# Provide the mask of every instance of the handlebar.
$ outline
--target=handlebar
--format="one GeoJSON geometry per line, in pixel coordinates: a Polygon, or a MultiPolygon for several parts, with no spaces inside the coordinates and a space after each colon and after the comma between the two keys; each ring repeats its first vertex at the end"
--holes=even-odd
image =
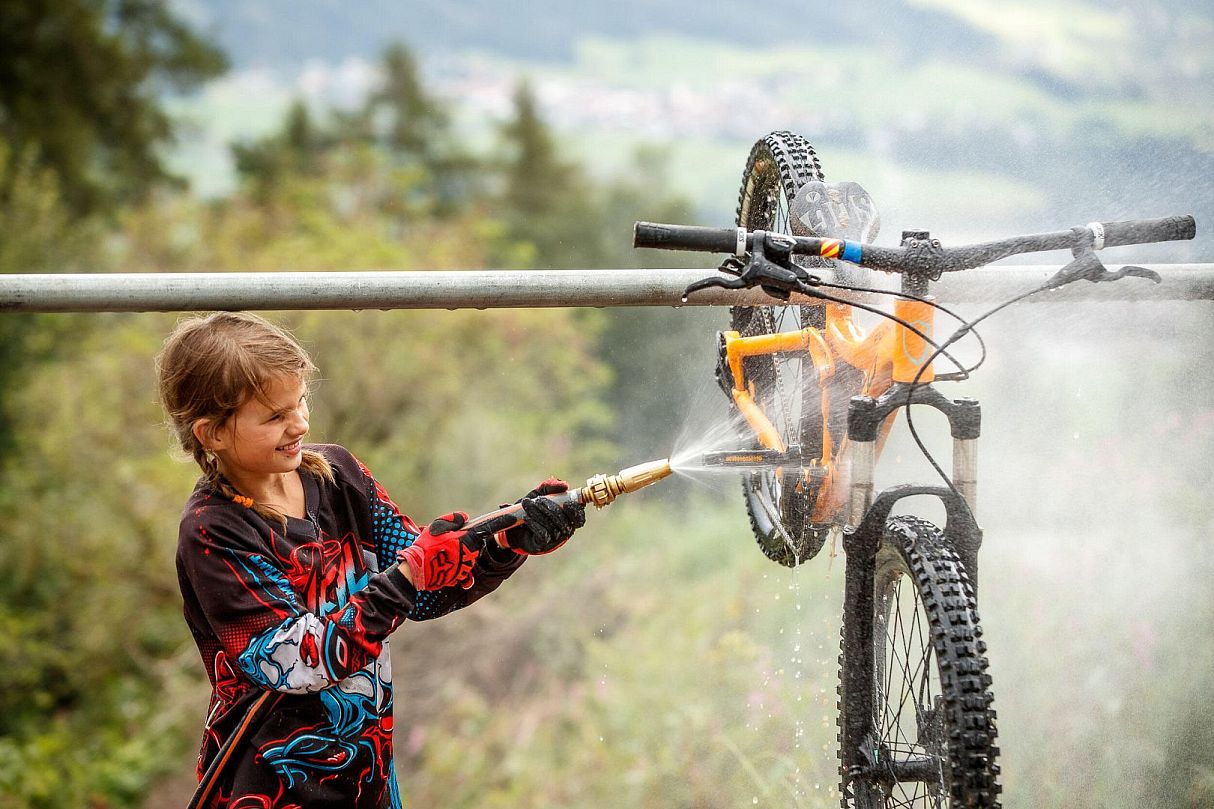
{"type": "Polygon", "coordinates": [[[1104,231],[1104,247],[1123,245],[1194,239],[1196,232],[1195,219],[1191,216],[1173,216],[1158,219],[1134,220],[1100,224],[1104,231]]]}
{"type": "Polygon", "coordinates": [[[894,248],[880,247],[847,240],[796,236],[737,228],[718,228],[646,222],[635,222],[633,246],[637,247],[734,254],[740,256],[754,251],[756,238],[764,247],[793,255],[808,255],[842,259],[858,265],[888,272],[937,274],[977,267],[1016,254],[1063,249],[1094,249],[1132,244],[1193,239],[1197,230],[1193,216],[1173,216],[1165,218],[1091,224],[1064,231],[1023,236],[966,246],[945,248],[935,239],[911,240],[908,246],[894,248]]]}

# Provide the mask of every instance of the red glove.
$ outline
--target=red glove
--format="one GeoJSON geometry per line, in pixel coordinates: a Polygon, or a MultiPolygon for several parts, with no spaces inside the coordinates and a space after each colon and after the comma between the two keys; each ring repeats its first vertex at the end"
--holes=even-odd
{"type": "Polygon", "coordinates": [[[436,519],[416,537],[409,546],[398,552],[398,559],[408,566],[413,584],[417,590],[434,590],[458,585],[466,589],[473,586],[473,568],[481,551],[485,548],[487,535],[476,528],[468,531],[460,530],[467,520],[467,513],[455,512],[436,519]]]}

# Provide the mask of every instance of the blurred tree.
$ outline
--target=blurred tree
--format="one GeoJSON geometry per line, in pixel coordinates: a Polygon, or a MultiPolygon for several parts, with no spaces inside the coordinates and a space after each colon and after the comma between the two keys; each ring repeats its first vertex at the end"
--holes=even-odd
{"type": "Polygon", "coordinates": [[[426,163],[440,148],[440,142],[449,136],[449,115],[425,90],[415,58],[405,45],[397,43],[388,47],[382,56],[383,83],[368,99],[365,112],[371,119],[373,128],[394,151],[418,156],[426,163]]]}
{"type": "Polygon", "coordinates": [[[428,198],[432,212],[439,216],[451,216],[473,197],[478,163],[452,135],[450,116],[444,104],[427,90],[415,57],[405,44],[397,43],[387,47],[382,56],[383,82],[371,95],[358,119],[362,129],[389,152],[398,166],[419,165],[425,172],[425,181],[416,188],[428,198]]]}
{"type": "Polygon", "coordinates": [[[321,161],[324,154],[332,144],[332,139],[315,125],[305,102],[297,98],[289,107],[281,131],[255,141],[233,144],[231,148],[237,172],[250,181],[254,196],[263,203],[270,200],[288,175],[317,177],[322,173],[321,161]]]}
{"type": "MultiPolygon", "coordinates": [[[[172,139],[172,124],[161,107],[160,96],[166,90],[187,90],[227,69],[225,56],[176,17],[169,4],[152,0],[5,0],[0,39],[0,135],[19,156],[28,153],[56,174],[69,209],[78,214],[95,211],[111,204],[138,198],[155,184],[171,179],[158,150],[172,139]]],[[[0,206],[6,205],[13,191],[14,175],[0,173],[0,206]]]]}
{"type": "Polygon", "coordinates": [[[522,217],[550,215],[558,209],[563,198],[575,190],[578,180],[578,172],[574,165],[563,160],[558,153],[555,136],[541,116],[535,94],[529,83],[525,81],[518,83],[513,98],[513,117],[501,127],[501,132],[508,151],[505,167],[505,182],[504,201],[512,214],[522,217]]]}
{"type": "Polygon", "coordinates": [[[599,261],[595,223],[597,213],[589,184],[578,166],[566,160],[560,153],[556,137],[541,115],[536,97],[529,83],[524,80],[515,88],[512,117],[499,128],[505,154],[500,163],[502,190],[493,203],[500,208],[500,217],[505,222],[507,241],[512,243],[509,254],[500,255],[499,260],[508,265],[530,267],[591,267],[599,261]]]}
{"type": "MultiPolygon", "coordinates": [[[[97,268],[96,244],[100,233],[95,221],[73,220],[63,205],[56,176],[51,170],[41,167],[29,152],[18,154],[0,140],[0,175],[7,179],[7,199],[0,206],[0,274],[15,273],[80,272],[97,268]]],[[[0,316],[0,489],[9,470],[14,438],[14,406],[10,395],[21,387],[31,370],[56,352],[67,333],[86,329],[85,320],[75,317],[8,313],[0,316]]]]}

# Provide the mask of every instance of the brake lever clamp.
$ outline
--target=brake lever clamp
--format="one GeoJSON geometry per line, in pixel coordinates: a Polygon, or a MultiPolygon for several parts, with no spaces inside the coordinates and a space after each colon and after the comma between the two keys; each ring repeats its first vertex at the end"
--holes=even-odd
{"type": "Polygon", "coordinates": [[[1045,284],[1046,288],[1055,289],[1080,279],[1092,282],[1106,282],[1115,281],[1128,276],[1145,278],[1159,284],[1162,280],[1159,274],[1151,270],[1133,265],[1126,265],[1115,271],[1109,271],[1095,254],[1090,246],[1073,250],[1075,258],[1056,273],[1045,284]]]}
{"type": "Polygon", "coordinates": [[[713,287],[729,289],[746,289],[758,286],[770,296],[787,301],[793,291],[807,292],[805,288],[822,284],[821,278],[812,275],[792,261],[791,252],[794,242],[781,234],[755,231],[752,251],[743,257],[731,256],[722,262],[717,270],[736,276],[732,278],[713,277],[694,282],[685,289],[681,301],[686,302],[690,293],[713,287]],[[772,255],[769,259],[769,248],[772,255]]]}

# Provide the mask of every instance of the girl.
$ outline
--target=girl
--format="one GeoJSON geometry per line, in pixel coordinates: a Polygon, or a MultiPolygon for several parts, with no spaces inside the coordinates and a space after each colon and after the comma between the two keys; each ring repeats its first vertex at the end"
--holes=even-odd
{"type": "Polygon", "coordinates": [[[404,621],[432,619],[468,605],[497,588],[529,555],[557,549],[585,520],[581,505],[558,506],[542,495],[567,490],[563,481],[546,480],[521,501],[528,520],[495,536],[464,527],[466,514],[452,513],[421,529],[400,511],[385,490],[352,454],[338,445],[303,445],[308,426],[307,385],[316,369],[301,346],[284,331],[253,315],[221,313],[185,320],[170,334],[157,358],[161,400],[183,449],[199,464],[202,474],[182,514],[176,559],[185,615],[213,689],[198,762],[200,786],[192,805],[246,809],[278,807],[400,807],[392,760],[392,681],[387,637],[404,621]]]}

